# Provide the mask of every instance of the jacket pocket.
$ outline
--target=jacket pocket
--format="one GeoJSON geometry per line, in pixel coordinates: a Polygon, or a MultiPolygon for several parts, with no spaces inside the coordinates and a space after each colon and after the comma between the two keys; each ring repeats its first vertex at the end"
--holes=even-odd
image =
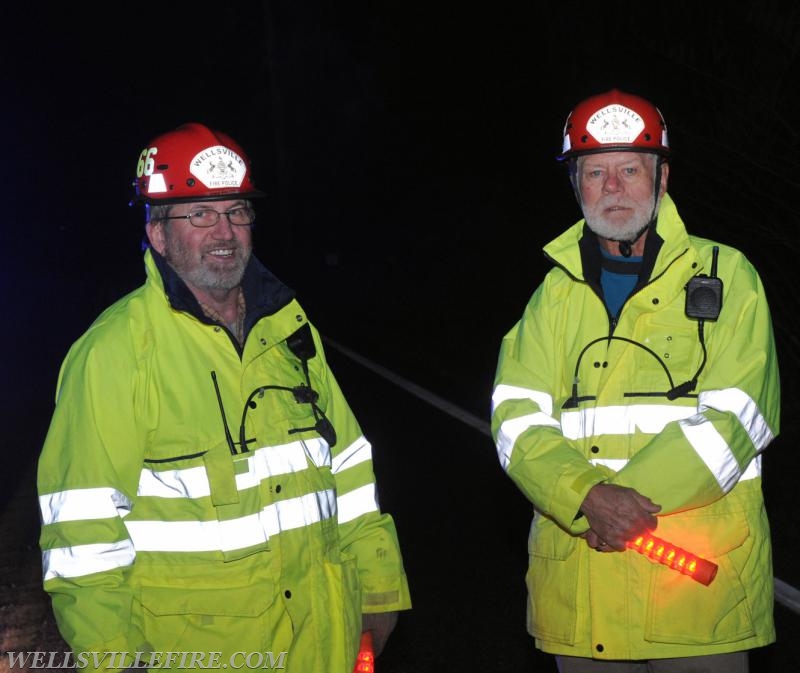
{"type": "Polygon", "coordinates": [[[579,568],[576,538],[567,535],[550,520],[538,517],[531,531],[528,545],[529,565],[526,575],[526,583],[528,591],[528,631],[536,638],[568,644],[574,643],[576,623],[576,600],[579,568]]]}
{"type": "Polygon", "coordinates": [[[276,599],[273,583],[266,582],[253,587],[206,588],[184,587],[143,587],[140,593],[142,625],[145,637],[157,652],[226,652],[234,644],[239,651],[264,651],[270,649],[269,636],[268,609],[276,599]]]}
{"type": "Polygon", "coordinates": [[[702,516],[680,515],[686,528],[693,532],[693,537],[700,537],[695,546],[687,544],[687,549],[717,564],[719,568],[714,579],[707,587],[666,566],[653,564],[650,573],[648,611],[645,627],[645,639],[654,642],[690,644],[704,644],[734,642],[754,635],[754,628],[742,575],[753,562],[753,554],[760,553],[743,512],[728,512],[726,516],[702,516]]]}

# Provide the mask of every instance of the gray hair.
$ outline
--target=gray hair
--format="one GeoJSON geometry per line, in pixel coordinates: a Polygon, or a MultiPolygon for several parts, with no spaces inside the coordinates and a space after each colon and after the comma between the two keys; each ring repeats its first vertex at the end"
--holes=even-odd
{"type": "Polygon", "coordinates": [[[171,204],[147,204],[145,210],[146,223],[164,221],[169,215],[171,211],[171,204]]]}

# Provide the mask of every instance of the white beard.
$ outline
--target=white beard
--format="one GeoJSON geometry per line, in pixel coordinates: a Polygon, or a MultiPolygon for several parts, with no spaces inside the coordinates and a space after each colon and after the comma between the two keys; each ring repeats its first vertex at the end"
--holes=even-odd
{"type": "Polygon", "coordinates": [[[591,210],[582,205],[583,214],[587,225],[591,231],[602,238],[615,241],[628,241],[633,242],[647,226],[657,211],[660,202],[659,198],[654,211],[652,204],[635,204],[627,203],[619,204],[632,207],[632,213],[623,221],[604,215],[604,209],[611,204],[599,201],[591,210]]]}

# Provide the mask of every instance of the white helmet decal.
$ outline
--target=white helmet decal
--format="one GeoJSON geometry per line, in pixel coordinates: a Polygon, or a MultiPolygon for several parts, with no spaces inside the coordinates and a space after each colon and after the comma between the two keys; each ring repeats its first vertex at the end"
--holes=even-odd
{"type": "Polygon", "coordinates": [[[194,156],[190,163],[190,172],[205,186],[210,189],[237,188],[241,186],[247,169],[244,159],[232,149],[221,145],[216,145],[205,149],[194,156]]]}
{"type": "Polygon", "coordinates": [[[621,104],[612,104],[604,107],[592,114],[586,125],[587,131],[601,144],[633,143],[645,127],[645,123],[641,116],[631,109],[621,104]]]}

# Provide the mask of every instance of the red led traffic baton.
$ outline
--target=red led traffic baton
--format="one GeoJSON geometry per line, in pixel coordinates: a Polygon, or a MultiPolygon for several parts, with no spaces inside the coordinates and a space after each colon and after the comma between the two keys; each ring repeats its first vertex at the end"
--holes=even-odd
{"type": "Polygon", "coordinates": [[[689,577],[702,584],[707,586],[713,581],[718,569],[717,564],[692,554],[660,538],[648,534],[639,536],[633,540],[628,542],[627,546],[654,561],[665,565],[689,577]]]}
{"type": "Polygon", "coordinates": [[[375,673],[375,658],[371,631],[364,631],[361,636],[360,647],[355,666],[354,673],[375,673]]]}

